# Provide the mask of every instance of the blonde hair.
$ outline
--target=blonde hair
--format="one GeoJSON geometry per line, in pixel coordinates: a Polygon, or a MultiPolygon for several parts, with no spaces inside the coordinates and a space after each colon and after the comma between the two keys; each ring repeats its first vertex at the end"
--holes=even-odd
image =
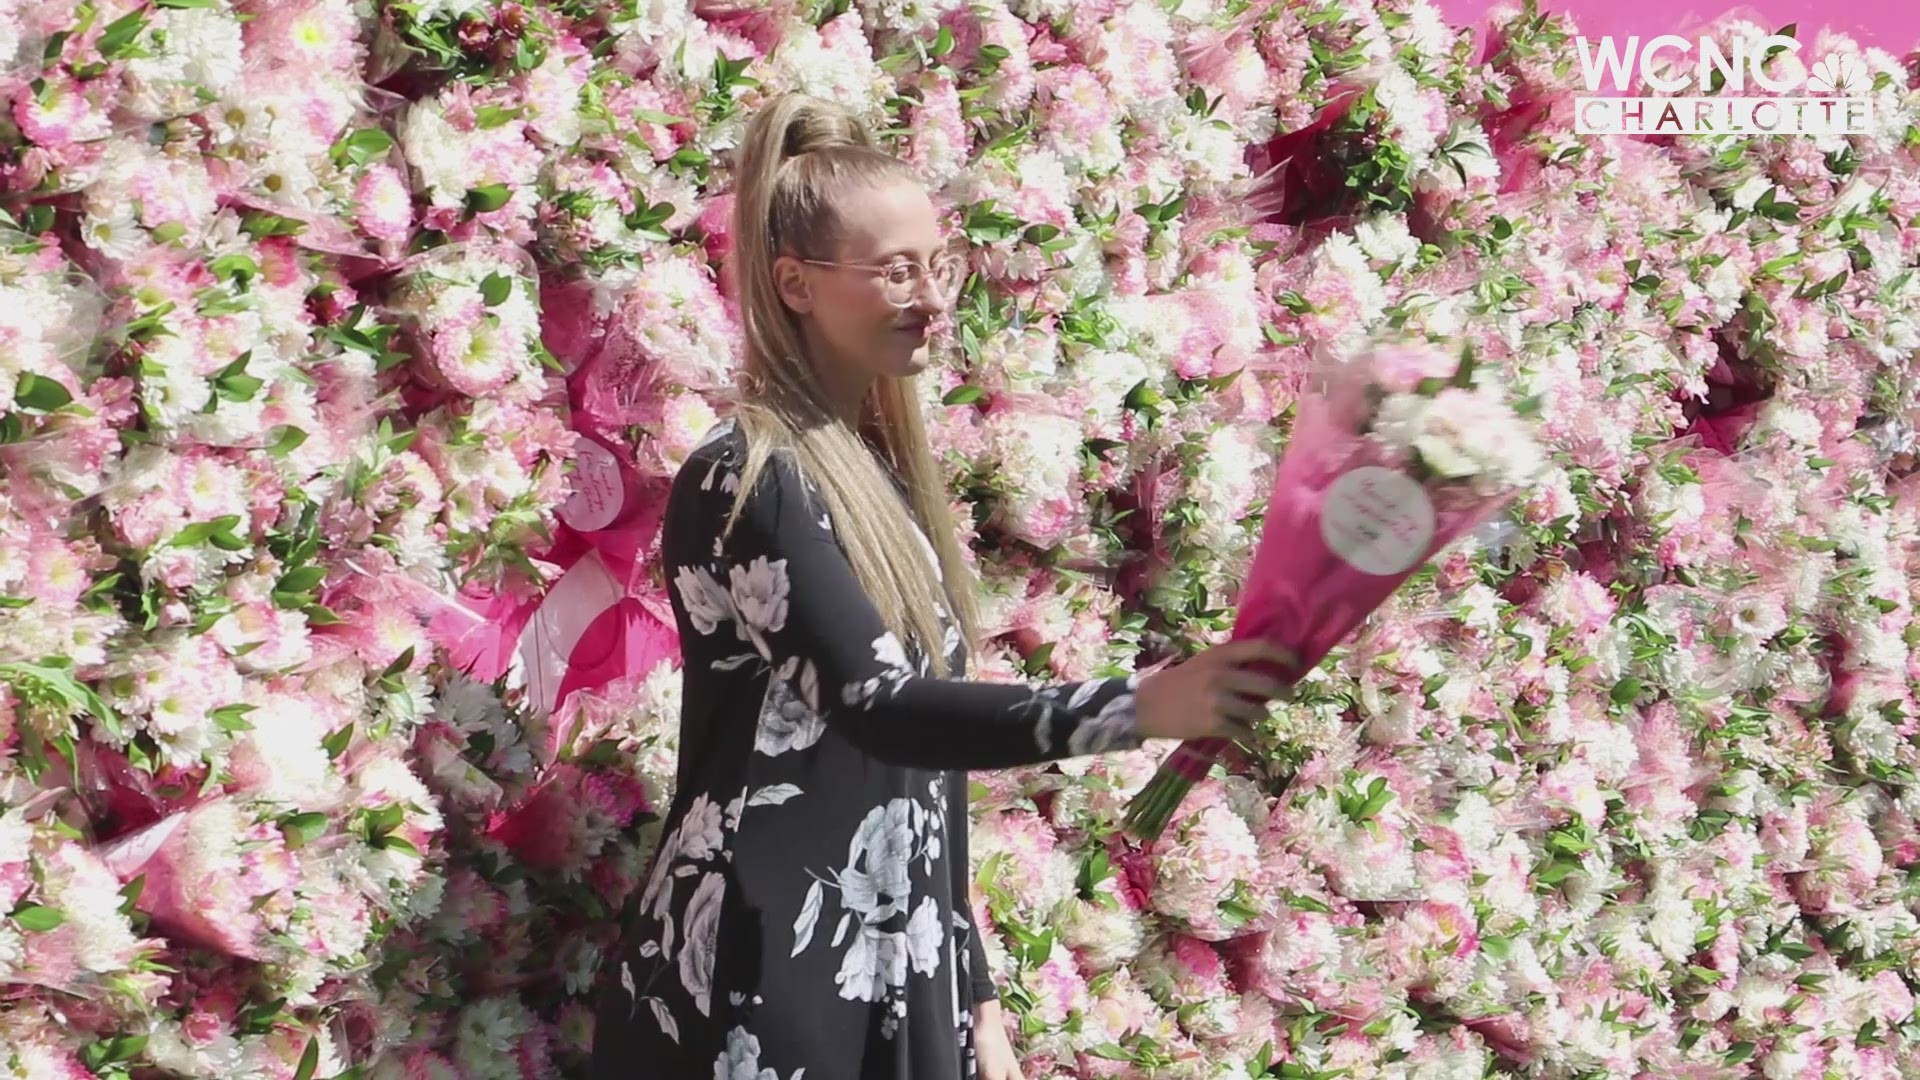
{"type": "Polygon", "coordinates": [[[935,608],[943,603],[955,618],[970,659],[977,644],[978,616],[971,572],[961,547],[944,480],[927,441],[914,379],[876,376],[859,421],[907,489],[910,514],[866,439],[837,416],[807,354],[798,319],[778,294],[772,265],[780,254],[832,259],[840,222],[840,201],[849,191],[917,177],[904,162],[878,148],[865,126],[845,108],[801,94],[783,94],[764,105],[748,123],[734,160],[733,264],[745,333],[745,356],[734,403],[734,418],[747,438],[747,460],[726,529],[730,533],[771,455],[784,450],[822,494],[851,567],[889,630],[922,649],[938,676],[952,675],[935,608]],[[915,518],[933,545],[947,587],[935,575],[915,530],[915,518]]]}

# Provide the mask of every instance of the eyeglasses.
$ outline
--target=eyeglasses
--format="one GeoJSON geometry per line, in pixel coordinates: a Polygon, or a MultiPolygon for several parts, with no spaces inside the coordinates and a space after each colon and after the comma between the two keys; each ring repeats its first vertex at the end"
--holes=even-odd
{"type": "Polygon", "coordinates": [[[946,254],[935,258],[930,266],[912,261],[897,262],[881,265],[806,259],[800,261],[813,265],[864,271],[881,277],[885,299],[894,306],[904,308],[912,305],[926,282],[931,282],[936,296],[945,304],[951,305],[957,297],[964,277],[966,263],[958,256],[946,254]]]}

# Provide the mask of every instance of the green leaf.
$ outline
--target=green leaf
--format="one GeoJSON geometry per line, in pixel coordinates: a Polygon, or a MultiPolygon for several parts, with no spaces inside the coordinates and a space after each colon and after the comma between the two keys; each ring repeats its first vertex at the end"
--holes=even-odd
{"type": "Polygon", "coordinates": [[[16,385],[15,402],[23,407],[44,412],[51,412],[63,407],[73,400],[71,394],[64,385],[51,379],[28,372],[21,374],[16,385]]]}
{"type": "Polygon", "coordinates": [[[1259,916],[1259,910],[1236,899],[1228,899],[1217,903],[1217,911],[1223,923],[1230,928],[1243,926],[1259,916]]]}
{"type": "Polygon", "coordinates": [[[305,224],[293,219],[261,211],[249,211],[242,217],[242,230],[257,240],[261,240],[276,236],[291,236],[298,235],[305,231],[305,224]]]}
{"type": "Polygon", "coordinates": [[[510,201],[511,193],[504,183],[495,183],[468,190],[466,198],[466,207],[474,213],[487,213],[501,208],[510,201]]]}
{"type": "Polygon", "coordinates": [[[1020,221],[1011,214],[995,210],[993,200],[989,199],[969,207],[962,226],[969,238],[978,243],[991,243],[1011,238],[1018,230],[1020,221]]]}
{"type": "Polygon", "coordinates": [[[1756,1047],[1753,1043],[1744,1041],[1734,1043],[1726,1053],[1724,1060],[1729,1064],[1737,1064],[1751,1058],[1756,1047]]]}
{"type": "Polygon", "coordinates": [[[381,674],[382,679],[394,677],[410,669],[415,659],[415,648],[410,646],[393,661],[381,674]]]}
{"type": "Polygon", "coordinates": [[[1028,227],[1023,235],[1023,239],[1027,242],[1038,246],[1050,243],[1061,235],[1061,230],[1056,226],[1042,223],[1028,227]]]}
{"type": "Polygon", "coordinates": [[[211,541],[216,534],[229,533],[240,521],[239,516],[227,515],[210,522],[192,523],[183,528],[168,542],[168,546],[190,546],[211,541]]]}
{"type": "Polygon", "coordinates": [[[283,425],[275,429],[279,433],[272,444],[267,447],[267,452],[273,457],[282,458],[298,449],[309,437],[307,432],[291,425],[283,425]]]}
{"type": "Polygon", "coordinates": [[[328,817],[322,812],[304,812],[291,815],[281,821],[281,829],[287,840],[289,846],[297,848],[306,846],[324,834],[328,826],[328,817]]]}
{"type": "Polygon", "coordinates": [[[503,126],[520,115],[520,109],[493,105],[484,105],[475,111],[475,123],[480,130],[490,130],[503,126]]]}
{"type": "Polygon", "coordinates": [[[410,842],[401,837],[390,835],[383,835],[374,842],[373,846],[385,850],[393,850],[417,857],[422,855],[418,848],[410,842]]]}
{"type": "Polygon", "coordinates": [[[1042,644],[1033,651],[1026,659],[1024,665],[1026,672],[1031,676],[1038,676],[1047,671],[1051,656],[1055,650],[1056,643],[1050,641],[1042,644]]]}
{"type": "Polygon", "coordinates": [[[386,805],[371,811],[367,815],[370,837],[384,837],[400,827],[404,822],[404,808],[399,804],[395,803],[386,805]]]}
{"type": "Polygon", "coordinates": [[[1140,410],[1155,407],[1164,403],[1165,398],[1158,388],[1143,380],[1130,391],[1124,402],[1125,406],[1131,410],[1140,410]]]}
{"type": "Polygon", "coordinates": [[[214,377],[213,382],[216,392],[222,399],[240,402],[250,401],[265,384],[263,379],[245,374],[245,370],[251,355],[249,350],[224,368],[214,377]]]}
{"type": "Polygon", "coordinates": [[[485,306],[495,306],[506,300],[511,293],[513,284],[512,278],[497,272],[491,274],[480,283],[480,289],[485,306]]]}
{"type": "Polygon", "coordinates": [[[513,59],[513,66],[519,71],[529,71],[540,66],[545,56],[545,49],[540,43],[528,36],[522,36],[517,43],[513,59]]]}
{"type": "Polygon", "coordinates": [[[1296,910],[1315,912],[1323,914],[1332,914],[1332,909],[1326,903],[1312,896],[1294,893],[1289,890],[1285,892],[1284,897],[1288,906],[1296,910]]]}
{"type": "Polygon", "coordinates": [[[95,44],[101,56],[109,60],[137,54],[133,44],[147,24],[144,9],[137,9],[107,25],[95,44]]]}
{"type": "Polygon", "coordinates": [[[1557,885],[1567,877],[1581,868],[1577,863],[1555,861],[1537,873],[1538,880],[1544,884],[1551,886],[1557,885]]]}
{"type": "Polygon", "coordinates": [[[309,565],[296,568],[281,576],[275,586],[275,591],[294,593],[308,593],[324,581],[327,571],[325,567],[309,565]]]}
{"type": "Polygon", "coordinates": [[[1616,683],[1611,693],[1611,699],[1615,704],[1626,705],[1636,700],[1642,691],[1643,685],[1640,679],[1633,677],[1627,677],[1616,683]]]}
{"type": "Polygon", "coordinates": [[[395,144],[389,133],[377,128],[358,129],[343,137],[335,143],[331,150],[334,160],[347,162],[357,167],[362,167],[387,154],[395,144]]]}
{"type": "Polygon", "coordinates": [[[88,1049],[98,1048],[102,1058],[101,1065],[127,1062],[135,1059],[144,1051],[149,1041],[149,1036],[141,1034],[119,1036],[91,1044],[88,1049]]]}
{"type": "Polygon", "coordinates": [[[50,658],[38,664],[21,662],[0,664],[0,679],[10,682],[30,695],[36,691],[50,695],[74,711],[84,711],[95,717],[106,730],[116,738],[124,737],[117,715],[92,689],[77,681],[69,670],[70,662],[50,658]]]}
{"type": "Polygon", "coordinates": [[[1465,346],[1454,376],[1449,382],[1451,386],[1464,389],[1471,389],[1473,385],[1473,378],[1477,365],[1477,355],[1473,344],[1470,340],[1465,346]]]}
{"type": "Polygon", "coordinates": [[[351,742],[354,730],[353,725],[349,724],[328,736],[323,742],[323,747],[327,752],[330,760],[337,759],[345,752],[351,742]]]}
{"type": "Polygon", "coordinates": [[[119,911],[123,916],[130,916],[137,905],[138,901],[144,890],[147,876],[143,873],[131,880],[120,890],[119,895],[124,899],[119,911]]]}
{"type": "Polygon", "coordinates": [[[248,283],[260,273],[258,263],[248,255],[236,253],[222,256],[209,263],[209,269],[216,277],[243,285],[248,283]]]}
{"type": "Polygon", "coordinates": [[[294,1080],[312,1080],[318,1065],[320,1046],[317,1038],[309,1040],[296,1071],[294,1080]]]}
{"type": "Polygon", "coordinates": [[[931,55],[935,57],[945,57],[955,48],[955,37],[951,29],[946,26],[942,26],[930,51],[931,55]]]}
{"type": "Polygon", "coordinates": [[[223,730],[232,733],[254,729],[252,724],[245,719],[246,715],[258,707],[246,704],[236,704],[221,707],[210,713],[210,719],[223,730]]]}
{"type": "Polygon", "coordinates": [[[981,400],[986,396],[983,388],[966,383],[956,387],[943,396],[943,404],[950,406],[971,404],[981,400]]]}
{"type": "Polygon", "coordinates": [[[61,911],[33,903],[25,903],[14,910],[11,916],[12,920],[24,930],[31,932],[46,932],[55,929],[65,921],[65,916],[61,911]]]}
{"type": "Polygon", "coordinates": [[[156,0],[156,6],[165,9],[209,9],[216,7],[215,0],[156,0]]]}

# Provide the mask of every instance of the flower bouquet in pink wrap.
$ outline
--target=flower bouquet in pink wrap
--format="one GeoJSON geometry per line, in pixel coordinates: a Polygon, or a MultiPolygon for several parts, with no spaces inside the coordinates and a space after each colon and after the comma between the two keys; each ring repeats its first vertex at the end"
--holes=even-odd
{"type": "Polygon", "coordinates": [[[171,940],[247,959],[268,960],[270,939],[285,927],[294,905],[298,870],[281,827],[230,797],[217,797],[169,815],[136,832],[105,845],[96,853],[124,883],[144,878],[134,904],[151,916],[154,927],[171,940]]]}
{"type": "MultiPolygon", "coordinates": [[[[1232,638],[1264,638],[1284,646],[1298,658],[1293,667],[1272,673],[1292,684],[1311,670],[1416,570],[1459,536],[1473,529],[1531,482],[1544,462],[1521,409],[1509,406],[1493,380],[1476,376],[1471,348],[1457,356],[1423,343],[1386,345],[1326,369],[1318,391],[1303,398],[1278,470],[1249,578],[1241,591],[1232,638]]],[[[1127,828],[1141,839],[1157,838],[1189,791],[1232,744],[1228,739],[1183,742],[1128,806],[1127,828]]]]}

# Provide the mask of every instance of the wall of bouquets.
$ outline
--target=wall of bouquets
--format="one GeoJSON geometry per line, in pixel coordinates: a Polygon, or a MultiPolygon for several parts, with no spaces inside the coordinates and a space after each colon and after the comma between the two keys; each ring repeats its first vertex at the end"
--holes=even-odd
{"type": "MultiPolygon", "coordinates": [[[[670,608],[653,552],[664,484],[713,420],[738,337],[726,283],[727,152],[762,95],[797,88],[860,106],[938,188],[976,269],[926,401],[984,583],[994,679],[1116,673],[1226,636],[1278,449],[1310,365],[1387,333],[1468,341],[1537,407],[1554,468],[1536,491],[1418,576],[1276,711],[1257,753],[1201,784],[1152,846],[1121,835],[1121,812],[1168,748],[976,777],[974,855],[992,957],[1031,1077],[1895,1077],[1920,1071],[1920,777],[1920,477],[1920,99],[1915,62],[1827,37],[1807,45],[1853,63],[1879,118],[1871,137],[1599,140],[1572,133],[1573,27],[1513,6],[1477,41],[1420,0],[654,0],[493,3],[488,0],[36,0],[0,10],[0,1077],[491,1078],[577,1075],[592,1034],[587,992],[671,800],[678,678],[670,608]]],[[[1774,31],[1726,18],[1723,39],[1774,31]]]]}

